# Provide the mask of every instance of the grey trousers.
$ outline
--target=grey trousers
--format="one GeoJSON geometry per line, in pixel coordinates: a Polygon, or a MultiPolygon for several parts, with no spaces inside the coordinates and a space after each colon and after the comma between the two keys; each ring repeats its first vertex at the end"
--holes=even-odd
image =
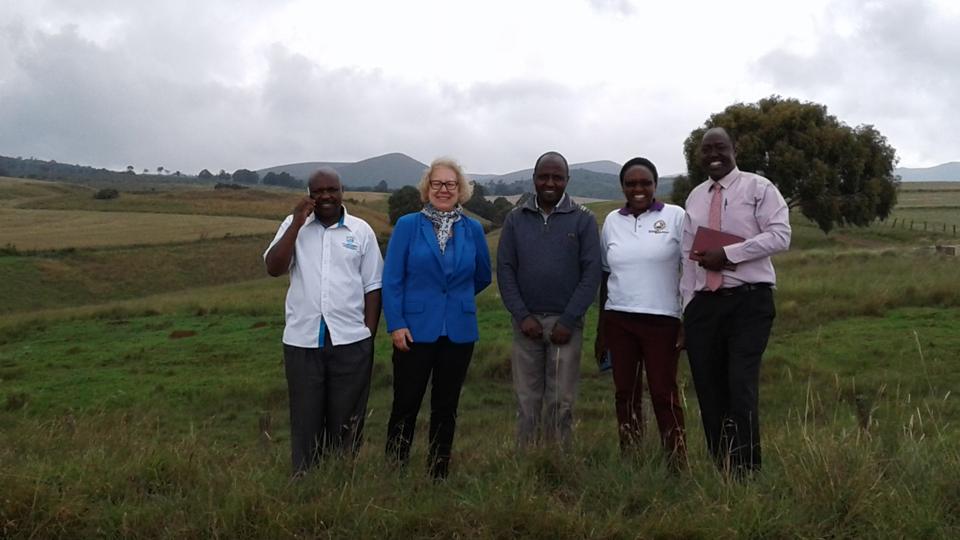
{"type": "Polygon", "coordinates": [[[542,338],[537,340],[530,339],[521,332],[518,323],[514,321],[514,337],[511,357],[513,382],[517,400],[517,424],[516,439],[518,448],[525,448],[537,442],[540,438],[549,443],[558,443],[566,449],[572,443],[573,409],[578,386],[582,340],[582,323],[578,323],[572,330],[572,337],[566,345],[558,346],[551,343],[549,337],[553,327],[559,319],[559,315],[543,314],[533,314],[543,328],[542,338]]]}
{"type": "Polygon", "coordinates": [[[306,348],[284,345],[285,369],[289,395],[290,410],[292,467],[295,473],[302,472],[315,465],[326,451],[355,454],[360,446],[369,392],[373,361],[373,338],[350,344],[333,346],[327,336],[325,348],[306,348]]]}

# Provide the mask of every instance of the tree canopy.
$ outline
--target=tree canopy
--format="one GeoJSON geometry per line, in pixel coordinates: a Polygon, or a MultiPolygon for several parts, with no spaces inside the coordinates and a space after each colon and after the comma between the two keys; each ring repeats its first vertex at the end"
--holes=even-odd
{"type": "Polygon", "coordinates": [[[471,197],[463,206],[474,213],[488,220],[493,220],[496,210],[492,202],[486,200],[486,190],[482,185],[475,183],[473,188],[473,192],[471,197]]]}
{"type": "Polygon", "coordinates": [[[247,184],[258,184],[260,180],[259,173],[245,169],[237,169],[232,175],[233,182],[247,184]]]}
{"type": "Polygon", "coordinates": [[[405,186],[395,192],[388,198],[389,216],[391,225],[395,224],[399,218],[406,214],[420,211],[423,206],[420,199],[420,193],[418,189],[412,186],[405,186]]]}
{"type": "Polygon", "coordinates": [[[825,233],[837,225],[866,226],[875,219],[888,217],[896,202],[896,192],[899,181],[893,171],[897,162],[896,151],[872,125],[862,125],[852,128],[828,113],[825,105],[772,95],[753,104],[736,103],[713,115],[700,127],[692,131],[683,144],[690,181],[675,182],[672,200],[682,204],[692,187],[707,177],[699,158],[700,142],[705,131],[713,127],[724,127],[734,140],[738,168],[765,176],[777,186],[791,208],[799,208],[804,216],[816,222],[825,233]]]}

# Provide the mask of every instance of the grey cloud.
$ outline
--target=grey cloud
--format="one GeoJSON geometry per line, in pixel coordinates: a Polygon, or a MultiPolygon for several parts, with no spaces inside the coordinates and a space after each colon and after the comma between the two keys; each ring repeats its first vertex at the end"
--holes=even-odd
{"type": "Polygon", "coordinates": [[[184,15],[184,2],[158,6],[150,21],[119,3],[93,15],[123,19],[121,28],[106,39],[93,39],[83,27],[67,24],[52,32],[13,23],[0,26],[0,65],[8,67],[0,75],[0,154],[30,156],[98,166],[149,168],[160,166],[194,173],[201,169],[256,168],[297,161],[359,159],[399,150],[425,162],[441,154],[457,157],[471,171],[502,172],[529,167],[539,153],[551,148],[567,153],[571,160],[621,159],[639,152],[655,158],[668,155],[677,162],[680,137],[660,129],[655,140],[633,140],[637,117],[654,126],[684,125],[652,106],[643,108],[643,95],[613,96],[600,85],[577,86],[536,78],[464,85],[440,81],[401,80],[374,70],[330,68],[277,44],[254,53],[266,70],[252,79],[242,69],[250,59],[240,59],[232,49],[243,44],[242,31],[249,18],[236,17],[238,28],[202,13],[173,27],[170,19],[184,15]]]}
{"type": "Polygon", "coordinates": [[[826,104],[832,113],[850,124],[867,123],[877,125],[896,148],[898,143],[916,148],[914,155],[902,156],[909,160],[944,161],[956,159],[956,148],[960,147],[960,137],[953,128],[953,118],[960,107],[960,72],[956,67],[960,52],[960,41],[955,38],[960,25],[960,17],[941,12],[929,1],[896,0],[888,2],[870,2],[862,0],[844,0],[831,5],[833,15],[848,18],[856,23],[855,30],[850,34],[823,29],[812,54],[799,54],[783,50],[774,51],[761,58],[755,67],[755,74],[772,83],[777,92],[826,104]]]}
{"type": "Polygon", "coordinates": [[[240,91],[211,82],[167,77],[144,64],[134,62],[123,48],[105,49],[79,37],[74,28],[68,27],[55,34],[38,34],[30,44],[16,51],[16,69],[4,79],[0,91],[0,124],[11,127],[0,132],[0,149],[8,153],[99,165],[120,166],[128,164],[149,168],[160,166],[189,169],[200,165],[199,149],[208,149],[210,161],[234,162],[218,143],[220,137],[228,138],[242,126],[224,110],[244,110],[238,104],[249,98],[240,91]]]}

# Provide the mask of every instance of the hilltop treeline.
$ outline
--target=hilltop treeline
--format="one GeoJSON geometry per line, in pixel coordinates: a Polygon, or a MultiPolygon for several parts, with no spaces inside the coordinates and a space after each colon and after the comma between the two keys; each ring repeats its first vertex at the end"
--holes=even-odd
{"type": "Polygon", "coordinates": [[[0,156],[0,176],[17,177],[30,179],[49,180],[84,183],[121,183],[131,181],[131,177],[138,177],[142,180],[169,182],[197,182],[197,176],[183,174],[179,171],[170,171],[161,166],[154,169],[142,169],[139,174],[131,164],[125,171],[117,171],[83,165],[62,163],[52,160],[47,161],[34,158],[10,157],[0,156]]]}

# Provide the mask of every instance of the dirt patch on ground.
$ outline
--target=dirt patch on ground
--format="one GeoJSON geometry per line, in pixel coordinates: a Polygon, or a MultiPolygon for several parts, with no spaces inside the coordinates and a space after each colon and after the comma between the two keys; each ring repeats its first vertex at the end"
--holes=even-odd
{"type": "Polygon", "coordinates": [[[195,331],[187,330],[174,330],[169,336],[170,339],[180,339],[194,336],[197,334],[195,331]]]}

